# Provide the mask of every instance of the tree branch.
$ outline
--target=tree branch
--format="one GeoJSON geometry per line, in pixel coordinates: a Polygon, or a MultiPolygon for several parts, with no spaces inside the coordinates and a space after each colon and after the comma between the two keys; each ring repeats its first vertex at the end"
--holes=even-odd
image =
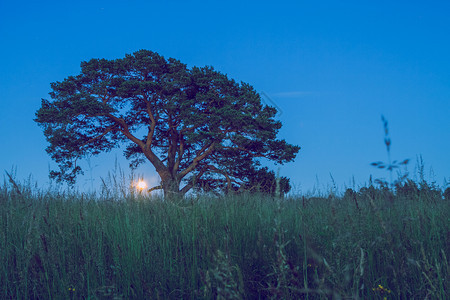
{"type": "Polygon", "coordinates": [[[189,131],[196,130],[194,129],[198,128],[198,126],[190,126],[192,127],[187,127],[180,130],[180,133],[183,133],[189,131]]]}
{"type": "Polygon", "coordinates": [[[240,150],[249,154],[250,156],[255,157],[263,157],[269,159],[270,159],[270,157],[266,155],[262,154],[256,154],[253,152],[245,148],[241,147],[227,147],[225,146],[221,148],[223,149],[240,150]]]}
{"type": "Polygon", "coordinates": [[[149,150],[152,144],[154,132],[156,127],[156,120],[151,109],[150,103],[151,102],[147,100],[146,103],[147,108],[147,112],[151,121],[151,123],[149,127],[145,148],[149,150]]]}
{"type": "Polygon", "coordinates": [[[150,193],[155,190],[158,190],[163,189],[162,185],[158,185],[160,186],[151,187],[153,188],[148,189],[149,194],[150,193]]]}
{"type": "Polygon", "coordinates": [[[168,136],[168,141],[169,145],[167,153],[167,165],[168,169],[173,173],[171,174],[175,174],[174,169],[176,161],[175,158],[177,152],[178,136],[174,127],[174,123],[172,119],[171,115],[169,115],[167,121],[168,127],[169,125],[168,136]]]}
{"type": "Polygon", "coordinates": [[[208,167],[211,171],[216,173],[221,174],[226,178],[227,184],[227,189],[230,190],[231,190],[231,181],[232,181],[230,177],[227,172],[219,169],[213,165],[208,165],[208,167]]]}
{"type": "Polygon", "coordinates": [[[184,194],[188,192],[194,185],[194,183],[198,181],[203,174],[207,171],[209,166],[205,166],[205,167],[201,169],[197,175],[187,184],[181,189],[181,192],[184,194]]]}
{"type": "Polygon", "coordinates": [[[178,180],[180,180],[186,176],[189,173],[196,168],[199,162],[211,154],[214,150],[216,143],[217,142],[212,142],[209,146],[205,145],[197,154],[197,155],[193,160],[193,162],[185,169],[178,174],[178,180]],[[203,151],[203,154],[199,154],[202,153],[203,151]]]}
{"type": "Polygon", "coordinates": [[[106,116],[115,122],[123,128],[124,129],[120,130],[125,136],[143,149],[144,149],[145,144],[131,133],[128,128],[128,124],[126,124],[125,120],[121,118],[119,118],[109,113],[105,114],[105,116],[106,116]]]}
{"type": "Polygon", "coordinates": [[[94,137],[90,139],[86,142],[81,145],[80,144],[80,149],[81,148],[99,139],[100,139],[113,130],[116,125],[114,125],[107,128],[106,129],[102,134],[94,137]]]}
{"type": "Polygon", "coordinates": [[[175,174],[178,171],[180,163],[181,163],[182,157],[184,153],[184,143],[183,136],[180,132],[179,137],[179,139],[180,143],[178,151],[178,156],[174,166],[173,171],[175,174]]]}
{"type": "Polygon", "coordinates": [[[123,127],[123,130],[120,130],[127,138],[139,146],[142,150],[145,156],[154,166],[156,170],[160,175],[161,173],[162,172],[167,172],[167,168],[161,161],[154,153],[151,149],[147,149],[142,141],[136,137],[129,131],[128,126],[124,120],[113,115],[109,113],[105,115],[115,122],[119,125],[123,127]]]}

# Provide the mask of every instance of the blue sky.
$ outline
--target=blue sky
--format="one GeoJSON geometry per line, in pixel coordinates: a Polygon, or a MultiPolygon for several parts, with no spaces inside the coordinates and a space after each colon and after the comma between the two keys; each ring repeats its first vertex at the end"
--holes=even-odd
{"type": "MultiPolygon", "coordinates": [[[[282,166],[281,175],[290,177],[295,191],[306,193],[316,187],[325,192],[331,185],[331,174],[340,189],[352,185],[353,177],[357,187],[366,184],[370,176],[388,178],[387,174],[370,166],[370,162],[387,159],[383,142],[382,113],[388,119],[391,134],[393,159],[413,159],[407,170],[414,174],[416,157],[422,154],[427,178],[442,186],[450,177],[450,1],[229,1],[225,2],[187,1],[92,1],[0,1],[0,142],[0,172],[16,166],[18,179],[24,179],[31,175],[42,187],[48,183],[48,169],[55,166],[45,151],[46,143],[42,131],[32,120],[42,98],[49,99],[50,83],[80,72],[80,62],[94,58],[120,58],[141,49],[156,51],[167,58],[173,57],[191,66],[209,65],[237,80],[247,82],[268,96],[267,103],[275,103],[281,110],[279,118],[284,124],[279,136],[302,147],[295,162],[282,166]]],[[[96,186],[113,169],[116,156],[123,169],[128,170],[120,151],[90,159],[92,168],[78,182],[81,189],[91,187],[91,173],[96,186]]],[[[137,171],[151,181],[156,181],[153,167],[149,163],[137,171]]]]}

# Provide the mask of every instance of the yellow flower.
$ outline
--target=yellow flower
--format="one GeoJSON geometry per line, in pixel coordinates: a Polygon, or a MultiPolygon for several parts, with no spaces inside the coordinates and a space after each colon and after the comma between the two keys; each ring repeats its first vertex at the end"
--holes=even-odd
{"type": "Polygon", "coordinates": [[[391,293],[391,289],[390,291],[389,289],[384,287],[380,284],[375,288],[372,288],[373,291],[383,293],[391,293]]]}

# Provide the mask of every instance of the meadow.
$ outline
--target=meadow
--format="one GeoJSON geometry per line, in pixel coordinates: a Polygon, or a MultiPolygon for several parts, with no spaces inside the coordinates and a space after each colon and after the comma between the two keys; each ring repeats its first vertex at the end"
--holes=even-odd
{"type": "Polygon", "coordinates": [[[173,201],[134,193],[90,195],[68,191],[43,191],[29,184],[20,184],[12,180],[0,186],[0,299],[447,299],[450,292],[450,199],[443,197],[441,192],[429,188],[411,189],[398,193],[371,187],[355,191],[349,190],[342,196],[304,197],[300,196],[280,199],[254,193],[219,197],[199,196],[173,201]]]}

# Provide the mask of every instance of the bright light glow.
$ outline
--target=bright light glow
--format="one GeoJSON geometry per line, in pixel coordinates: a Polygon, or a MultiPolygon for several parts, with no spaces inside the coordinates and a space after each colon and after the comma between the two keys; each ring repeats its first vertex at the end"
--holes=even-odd
{"type": "Polygon", "coordinates": [[[147,186],[146,182],[142,180],[140,180],[139,182],[138,180],[137,187],[138,189],[142,190],[146,188],[147,186]]]}

